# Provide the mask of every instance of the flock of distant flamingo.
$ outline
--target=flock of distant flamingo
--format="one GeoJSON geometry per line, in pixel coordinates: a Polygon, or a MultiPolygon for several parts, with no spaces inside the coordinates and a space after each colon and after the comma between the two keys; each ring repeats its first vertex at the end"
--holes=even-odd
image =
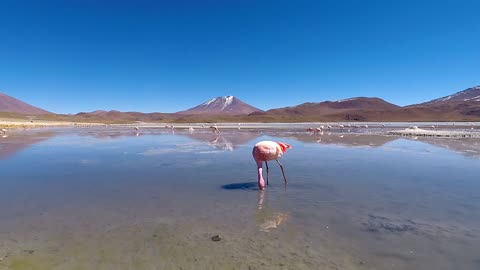
{"type": "MultiPolygon", "coordinates": [[[[348,132],[355,128],[364,128],[368,129],[370,127],[367,125],[353,125],[349,124],[345,125],[341,124],[336,124],[338,125],[325,125],[327,126],[322,125],[316,128],[312,128],[310,127],[305,130],[308,132],[310,132],[316,135],[320,134],[324,134],[323,133],[324,130],[328,130],[339,129],[343,131],[343,130],[347,129],[348,132]]],[[[385,125],[381,123],[381,127],[385,127],[385,125]]]]}

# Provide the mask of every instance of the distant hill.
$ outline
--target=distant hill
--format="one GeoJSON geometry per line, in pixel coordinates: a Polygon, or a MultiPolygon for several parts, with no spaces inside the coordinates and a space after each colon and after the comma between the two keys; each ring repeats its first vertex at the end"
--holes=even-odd
{"type": "Polygon", "coordinates": [[[73,121],[91,121],[114,122],[133,122],[137,121],[146,122],[165,122],[171,120],[171,117],[168,118],[169,114],[161,113],[152,113],[130,112],[122,112],[114,110],[108,111],[100,110],[92,112],[82,112],[72,116],[71,117],[73,121]]]}
{"type": "Polygon", "coordinates": [[[49,112],[40,108],[31,105],[19,100],[2,93],[0,93],[0,112],[4,112],[20,114],[40,115],[45,114],[51,114],[51,112],[49,112]]]}
{"type": "Polygon", "coordinates": [[[249,116],[256,116],[266,118],[279,118],[284,120],[282,121],[291,121],[295,119],[306,121],[369,121],[369,119],[376,119],[370,121],[385,121],[394,113],[401,110],[402,107],[387,102],[379,98],[363,97],[355,97],[357,98],[352,98],[335,101],[327,101],[316,103],[305,103],[295,106],[269,110],[264,113],[254,113],[249,116]]]}
{"type": "Polygon", "coordinates": [[[254,112],[261,112],[261,110],[250,105],[233,96],[226,96],[214,98],[188,110],[177,112],[177,114],[190,115],[197,115],[201,114],[208,115],[246,115],[250,114],[254,112]]]}
{"type": "Polygon", "coordinates": [[[476,86],[476,87],[469,88],[451,95],[439,98],[426,102],[418,104],[412,105],[410,106],[414,106],[433,107],[440,106],[448,104],[458,103],[473,102],[479,102],[480,104],[480,86],[476,86]]]}
{"type": "Polygon", "coordinates": [[[434,112],[439,118],[447,120],[451,119],[460,120],[480,120],[480,86],[476,86],[456,93],[451,95],[439,98],[423,103],[412,105],[405,107],[411,110],[421,110],[434,112]]]}

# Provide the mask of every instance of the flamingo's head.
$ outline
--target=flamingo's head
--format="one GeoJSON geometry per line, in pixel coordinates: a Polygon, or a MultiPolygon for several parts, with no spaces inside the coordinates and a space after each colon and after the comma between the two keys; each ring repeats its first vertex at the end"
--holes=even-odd
{"type": "Polygon", "coordinates": [[[258,181],[258,185],[260,190],[264,190],[265,188],[265,183],[263,179],[262,179],[258,181]]]}
{"type": "Polygon", "coordinates": [[[286,143],[278,142],[277,143],[280,147],[283,153],[284,153],[288,150],[286,149],[290,149],[294,148],[290,145],[286,143]]]}

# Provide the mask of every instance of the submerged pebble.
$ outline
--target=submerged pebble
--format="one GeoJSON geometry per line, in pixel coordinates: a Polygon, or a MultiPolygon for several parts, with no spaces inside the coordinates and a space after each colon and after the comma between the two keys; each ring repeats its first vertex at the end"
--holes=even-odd
{"type": "Polygon", "coordinates": [[[215,235],[211,237],[211,240],[214,241],[218,241],[222,240],[222,237],[219,235],[215,235]]]}

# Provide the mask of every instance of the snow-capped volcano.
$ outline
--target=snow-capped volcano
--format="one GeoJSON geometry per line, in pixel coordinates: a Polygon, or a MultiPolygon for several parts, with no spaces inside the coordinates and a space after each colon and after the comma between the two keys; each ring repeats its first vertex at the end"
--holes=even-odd
{"type": "Polygon", "coordinates": [[[233,96],[224,96],[211,99],[197,106],[187,110],[179,112],[177,113],[184,114],[215,114],[238,115],[247,115],[254,112],[258,112],[262,110],[245,103],[233,96]]]}

